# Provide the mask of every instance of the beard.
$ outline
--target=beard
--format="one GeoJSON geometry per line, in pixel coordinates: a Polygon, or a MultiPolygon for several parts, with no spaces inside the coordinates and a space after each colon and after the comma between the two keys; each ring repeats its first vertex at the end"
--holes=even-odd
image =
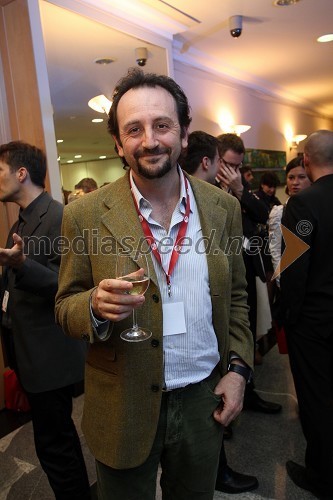
{"type": "Polygon", "coordinates": [[[161,149],[157,148],[153,150],[149,150],[149,152],[137,152],[135,156],[136,164],[138,173],[143,177],[147,179],[156,179],[162,177],[172,170],[173,166],[171,162],[170,156],[171,150],[168,148],[161,149]],[[152,156],[153,157],[162,154],[167,154],[168,158],[161,164],[157,166],[157,164],[160,160],[153,159],[150,161],[148,161],[148,165],[144,165],[140,162],[140,158],[145,157],[147,162],[147,156],[152,156]]]}
{"type": "Polygon", "coordinates": [[[157,168],[159,169],[152,169],[137,162],[138,172],[141,176],[147,179],[154,179],[161,178],[168,173],[172,169],[172,165],[170,159],[166,159],[164,163],[157,168]]]}

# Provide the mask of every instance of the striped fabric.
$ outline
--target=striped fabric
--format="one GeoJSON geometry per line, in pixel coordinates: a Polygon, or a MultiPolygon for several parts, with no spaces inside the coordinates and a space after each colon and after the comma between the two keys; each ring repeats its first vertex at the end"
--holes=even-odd
{"type": "MultiPolygon", "coordinates": [[[[202,234],[200,220],[193,192],[189,184],[189,191],[191,211],[186,236],[187,240],[183,247],[171,277],[171,297],[168,296],[168,291],[165,275],[155,257],[153,257],[154,266],[158,279],[163,304],[174,302],[184,302],[186,333],[164,336],[164,363],[165,385],[166,389],[174,389],[198,382],[209,376],[219,360],[217,341],[212,322],[212,309],[206,256],[201,242],[202,234]]],[[[168,270],[173,246],[181,223],[185,214],[186,192],[183,173],[179,170],[181,181],[181,192],[179,202],[173,212],[169,233],[151,217],[152,208],[148,200],[142,197],[132,178],[133,193],[142,214],[148,222],[160,253],[164,269],[168,270]]]]}

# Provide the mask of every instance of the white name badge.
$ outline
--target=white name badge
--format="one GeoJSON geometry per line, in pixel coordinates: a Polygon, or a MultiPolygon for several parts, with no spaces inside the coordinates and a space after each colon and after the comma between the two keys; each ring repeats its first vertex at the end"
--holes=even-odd
{"type": "Polygon", "coordinates": [[[7,311],[7,308],[9,296],[9,292],[6,290],[4,293],[2,304],[2,311],[5,312],[7,311]]]}
{"type": "Polygon", "coordinates": [[[164,336],[180,334],[186,333],[186,329],[184,307],[184,302],[177,302],[175,303],[169,303],[163,304],[163,334],[164,336]]]}

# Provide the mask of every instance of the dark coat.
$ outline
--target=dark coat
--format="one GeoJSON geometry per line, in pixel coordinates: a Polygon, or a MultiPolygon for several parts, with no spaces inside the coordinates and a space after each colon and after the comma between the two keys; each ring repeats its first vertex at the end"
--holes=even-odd
{"type": "MultiPolygon", "coordinates": [[[[5,267],[3,274],[3,285],[9,292],[8,309],[11,321],[11,331],[14,343],[16,362],[21,383],[26,390],[33,393],[38,393],[66,386],[79,381],[83,379],[86,348],[85,343],[66,337],[59,326],[55,324],[54,309],[54,304],[58,283],[58,274],[61,258],[59,240],[63,209],[62,205],[50,197],[47,193],[43,193],[37,200],[23,229],[22,236],[25,243],[24,252],[27,257],[22,267],[16,271],[5,267]]],[[[18,223],[17,221],[10,230],[6,247],[11,248],[13,244],[12,234],[17,231],[18,223]]]]}
{"type": "Polygon", "coordinates": [[[328,175],[320,178],[308,188],[289,199],[283,219],[281,223],[311,247],[302,256],[298,258],[285,270],[281,274],[281,292],[283,319],[288,326],[294,325],[320,336],[327,337],[333,333],[333,261],[332,257],[333,239],[333,227],[332,216],[333,200],[332,196],[333,190],[333,175],[328,175]]]}
{"type": "Polygon", "coordinates": [[[268,235],[266,230],[266,226],[269,215],[268,209],[263,201],[259,199],[259,197],[250,190],[250,185],[242,178],[242,182],[244,187],[242,196],[240,200],[242,215],[243,235],[251,241],[251,249],[246,251],[247,255],[245,258],[246,266],[253,268],[255,275],[259,277],[264,282],[266,282],[266,267],[263,259],[265,252],[268,247],[268,235]]]}

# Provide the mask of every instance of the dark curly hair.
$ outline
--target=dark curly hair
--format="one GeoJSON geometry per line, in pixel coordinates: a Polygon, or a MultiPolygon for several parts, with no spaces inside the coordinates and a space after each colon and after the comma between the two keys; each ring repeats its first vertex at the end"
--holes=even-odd
{"type": "Polygon", "coordinates": [[[117,118],[117,110],[120,99],[129,89],[144,87],[161,87],[171,94],[176,102],[178,118],[181,129],[181,137],[184,137],[191,122],[190,111],[188,100],[184,92],[178,84],[171,78],[164,75],[160,75],[152,73],[145,73],[138,68],[131,68],[126,76],[119,80],[115,88],[112,99],[112,105],[109,113],[108,130],[115,137],[120,144],[118,119],[117,118]]]}

